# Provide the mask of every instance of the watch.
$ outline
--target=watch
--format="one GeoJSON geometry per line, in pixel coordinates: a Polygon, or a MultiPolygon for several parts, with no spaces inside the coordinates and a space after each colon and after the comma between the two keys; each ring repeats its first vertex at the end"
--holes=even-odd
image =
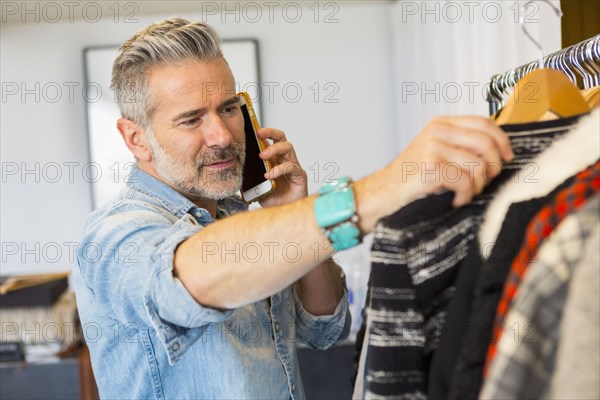
{"type": "Polygon", "coordinates": [[[318,192],[319,196],[315,201],[314,206],[314,210],[316,221],[333,246],[335,251],[345,250],[361,243],[362,239],[360,231],[358,227],[358,216],[356,213],[356,207],[354,195],[351,185],[352,181],[349,177],[342,177],[324,186],[318,192]]]}

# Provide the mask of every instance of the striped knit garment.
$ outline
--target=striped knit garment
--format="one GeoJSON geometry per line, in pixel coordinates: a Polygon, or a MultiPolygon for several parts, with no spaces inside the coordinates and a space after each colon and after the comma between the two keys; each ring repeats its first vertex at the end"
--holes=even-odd
{"type": "Polygon", "coordinates": [[[432,355],[437,346],[444,324],[447,306],[454,293],[454,281],[459,265],[465,258],[482,221],[485,208],[501,185],[511,179],[532,179],[536,168],[530,162],[577,123],[577,118],[551,121],[502,127],[510,136],[516,159],[504,166],[500,175],[478,196],[467,206],[456,209],[450,205],[454,193],[442,192],[416,200],[379,222],[374,231],[370,285],[370,296],[367,300],[367,339],[362,351],[367,351],[364,370],[359,372],[363,379],[363,397],[369,399],[427,399],[427,374],[432,355]]]}

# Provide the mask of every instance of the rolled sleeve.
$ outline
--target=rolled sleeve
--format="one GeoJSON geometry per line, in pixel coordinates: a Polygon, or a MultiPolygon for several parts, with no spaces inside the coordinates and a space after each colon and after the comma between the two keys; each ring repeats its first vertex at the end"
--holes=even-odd
{"type": "Polygon", "coordinates": [[[348,295],[344,278],[344,283],[343,294],[333,314],[322,316],[316,316],[307,311],[303,306],[294,287],[292,290],[296,311],[297,338],[301,342],[314,349],[324,350],[330,347],[339,340],[342,340],[348,337],[351,324],[351,317],[348,308],[348,295]]]}
{"type": "MultiPolygon", "coordinates": [[[[202,306],[196,302],[178,278],[173,275],[173,259],[177,246],[203,228],[191,215],[187,214],[174,221],[144,204],[119,204],[111,209],[111,213],[91,224],[78,251],[78,264],[81,275],[97,311],[131,327],[132,323],[140,329],[149,328],[155,331],[167,353],[170,365],[175,363],[191,345],[210,329],[212,324],[221,322],[233,315],[233,310],[222,311],[202,306]],[[97,249],[96,253],[88,255],[85,248],[97,249]]],[[[85,290],[83,286],[78,290],[85,290]]]]}
{"type": "Polygon", "coordinates": [[[178,278],[173,276],[173,263],[175,250],[181,243],[197,232],[201,226],[190,224],[191,216],[186,215],[174,225],[166,239],[158,250],[158,265],[145,293],[144,303],[150,320],[167,352],[170,364],[175,363],[197,339],[207,331],[209,324],[220,323],[231,316],[235,310],[218,310],[200,305],[191,295],[178,278]]]}

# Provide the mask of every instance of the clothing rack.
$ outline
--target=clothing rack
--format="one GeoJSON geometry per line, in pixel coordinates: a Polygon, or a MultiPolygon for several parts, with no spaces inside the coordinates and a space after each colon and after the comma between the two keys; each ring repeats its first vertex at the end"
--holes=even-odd
{"type": "MultiPolygon", "coordinates": [[[[575,85],[582,89],[589,89],[600,85],[600,34],[544,57],[543,62],[544,68],[549,68],[561,71],[567,75],[575,85]]],[[[492,77],[487,87],[486,92],[490,115],[495,115],[501,109],[508,98],[517,82],[529,73],[539,67],[539,59],[492,77]]]]}

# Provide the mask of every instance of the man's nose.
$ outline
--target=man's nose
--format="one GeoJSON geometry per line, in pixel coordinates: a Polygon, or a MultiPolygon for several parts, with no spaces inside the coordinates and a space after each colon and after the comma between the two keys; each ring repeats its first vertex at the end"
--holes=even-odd
{"type": "Polygon", "coordinates": [[[213,115],[208,118],[208,124],[205,124],[206,129],[205,134],[205,144],[209,147],[216,147],[225,148],[230,145],[232,140],[232,136],[229,130],[223,120],[217,115],[213,115]]]}

